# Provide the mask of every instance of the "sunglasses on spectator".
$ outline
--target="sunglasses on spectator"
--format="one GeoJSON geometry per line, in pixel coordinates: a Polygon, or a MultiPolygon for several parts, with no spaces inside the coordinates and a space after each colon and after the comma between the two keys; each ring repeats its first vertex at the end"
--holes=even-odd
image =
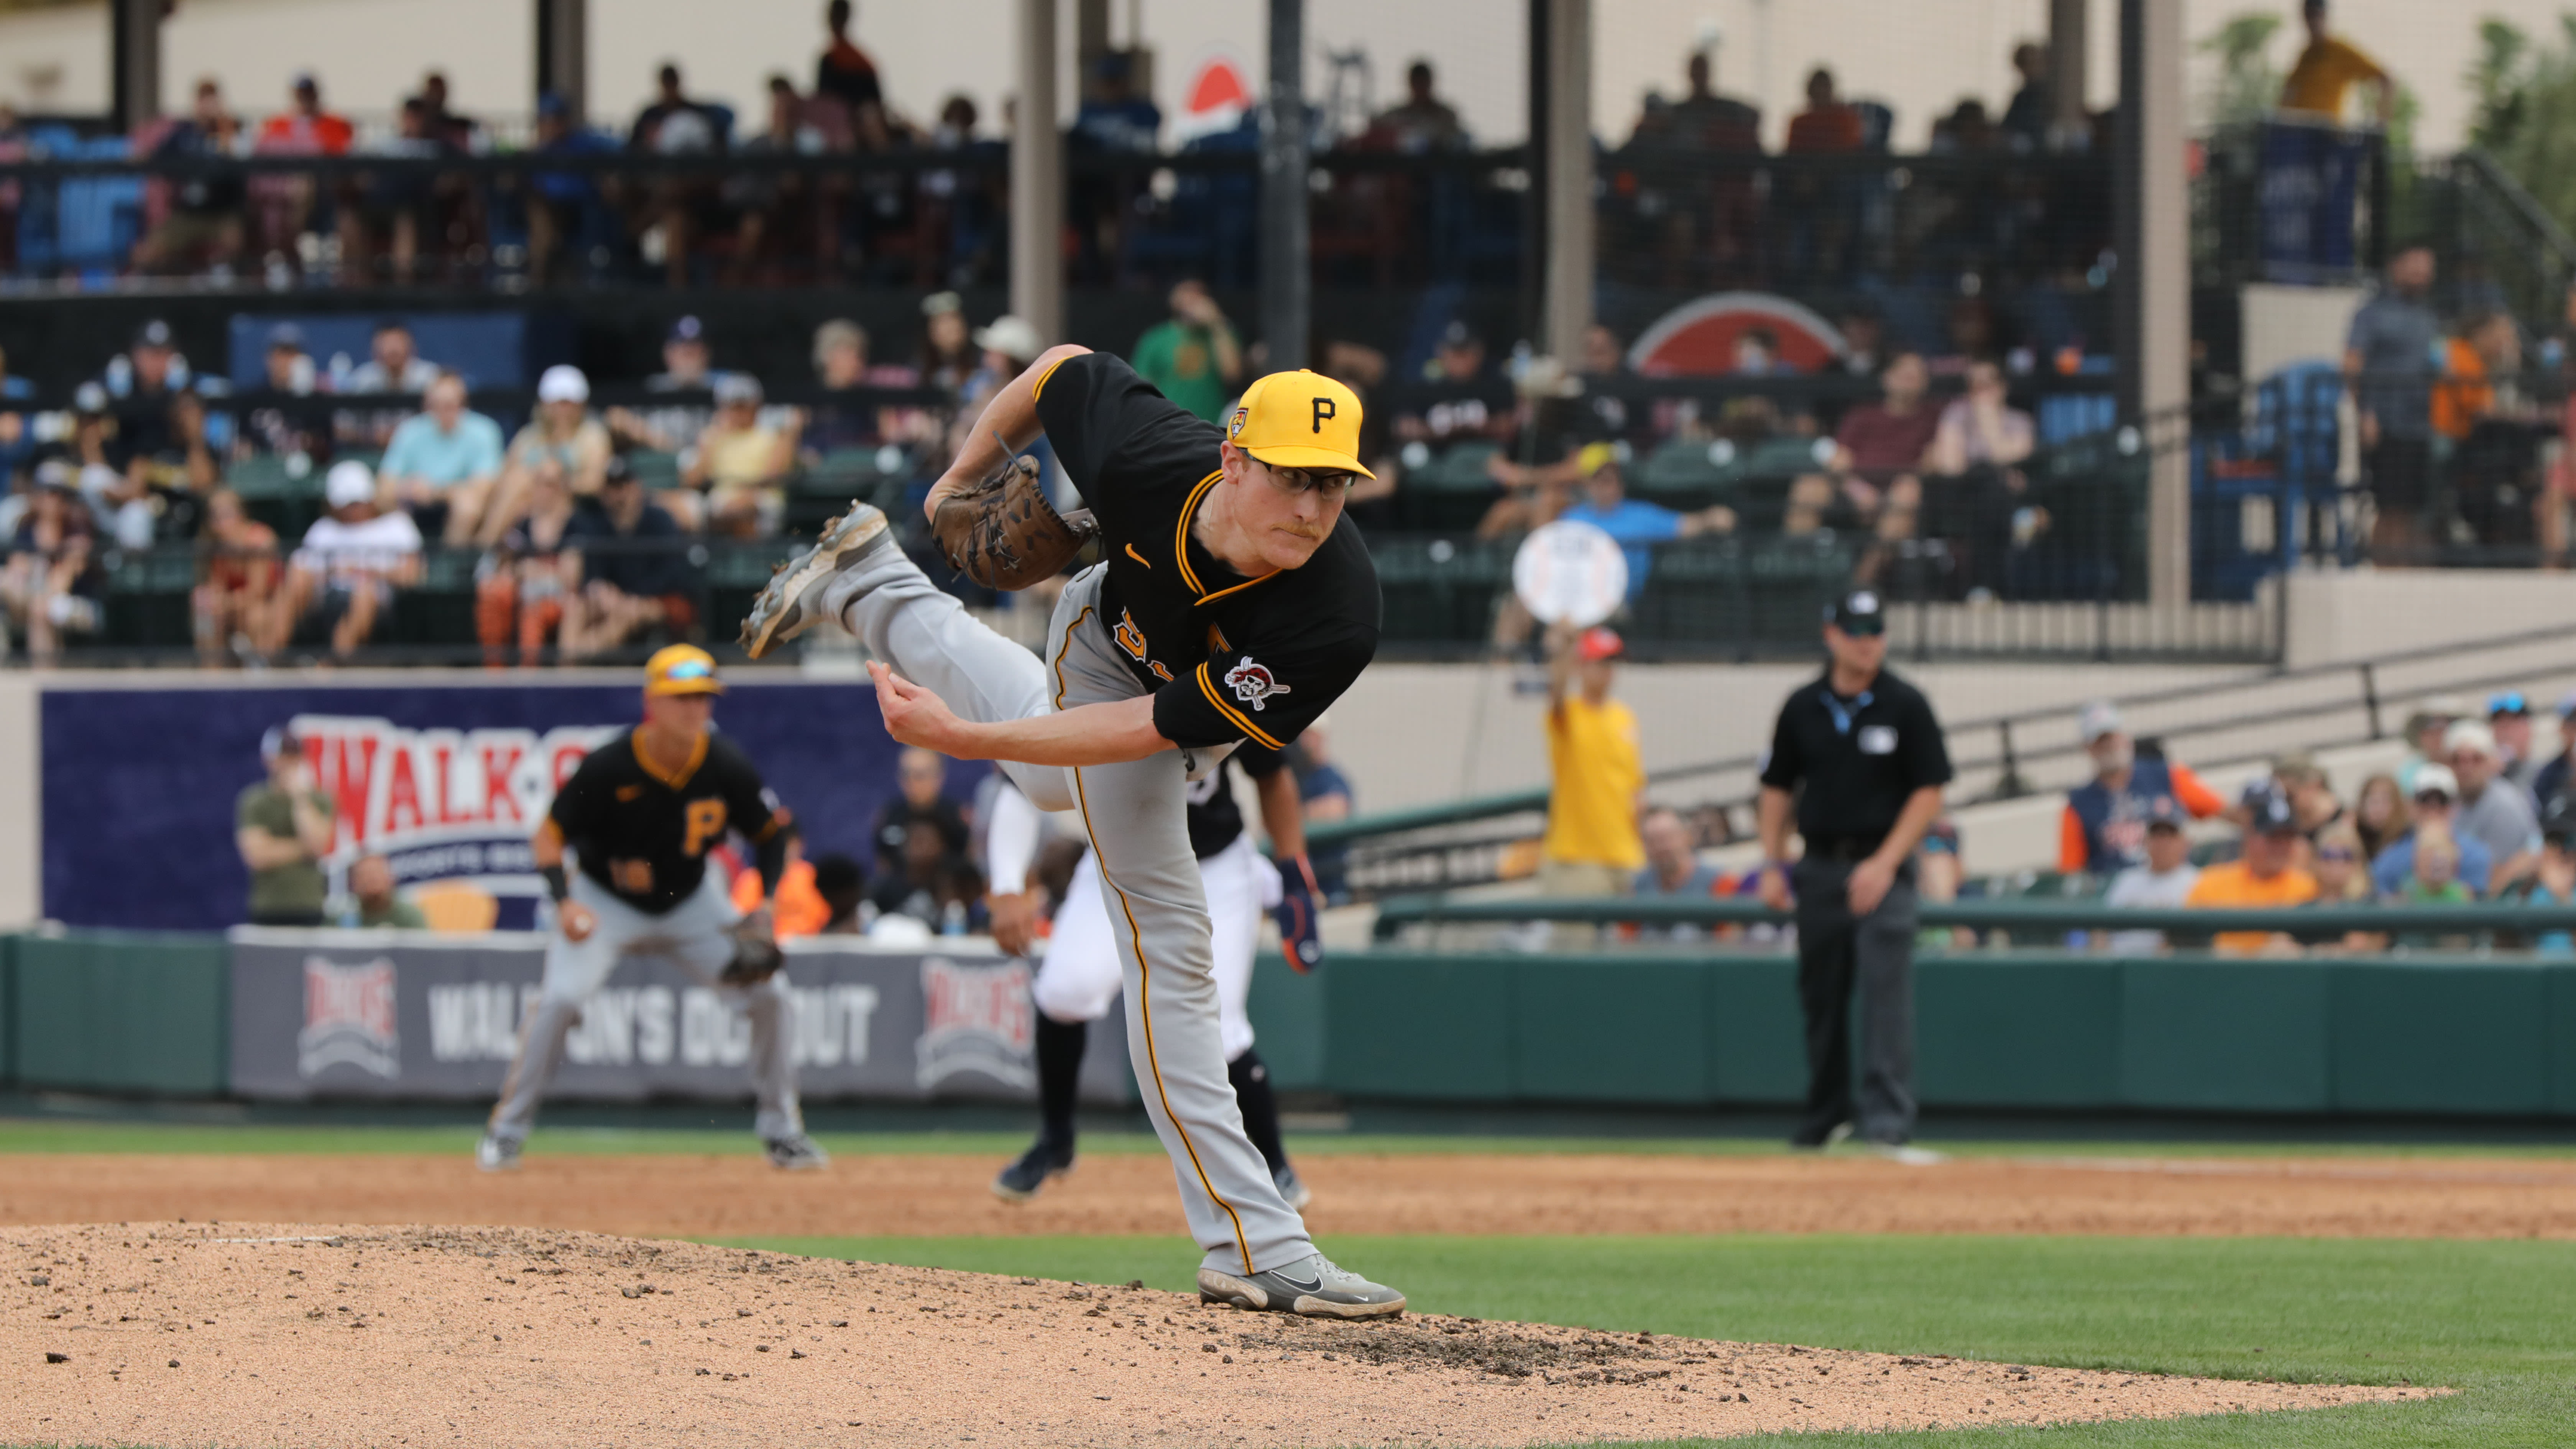
{"type": "Polygon", "coordinates": [[[2419,804],[2449,805],[2451,797],[2446,793],[2438,790],[2419,791],[2413,798],[2419,804]]]}
{"type": "Polygon", "coordinates": [[[2318,850],[2318,857],[2321,861],[2344,862],[2355,862],[2358,858],[2357,853],[2349,848],[2339,847],[2325,847],[2318,850]]]}

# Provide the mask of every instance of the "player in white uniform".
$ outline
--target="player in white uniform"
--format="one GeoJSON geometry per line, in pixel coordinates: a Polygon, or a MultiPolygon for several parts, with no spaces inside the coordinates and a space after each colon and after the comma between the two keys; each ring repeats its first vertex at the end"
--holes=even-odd
{"type": "MultiPolygon", "coordinates": [[[[1300,805],[1294,779],[1279,755],[1253,745],[1228,757],[1216,771],[1188,786],[1188,830],[1209,909],[1222,1048],[1247,1137],[1261,1153],[1285,1202],[1301,1210],[1312,1197],[1286,1157],[1270,1075],[1256,1050],[1246,1007],[1261,914],[1283,906],[1279,871],[1255,849],[1232,791],[1228,766],[1239,763],[1255,782],[1266,829],[1285,858],[1303,857],[1300,805]]],[[[1086,852],[1055,918],[1031,992],[1038,1010],[1035,1051],[1042,1124],[1036,1143],[998,1174],[992,1190],[1005,1200],[1024,1201],[1074,1162],[1076,1092],[1089,1024],[1104,1017],[1118,998],[1123,978],[1096,858],[1086,852]]],[[[1020,895],[1042,831],[1040,812],[1013,788],[996,795],[987,836],[987,876],[997,897],[1020,895]]],[[[995,934],[1006,948],[1026,955],[1025,916],[1000,911],[995,934]]],[[[1311,945],[1301,967],[1312,968],[1311,945]]]]}

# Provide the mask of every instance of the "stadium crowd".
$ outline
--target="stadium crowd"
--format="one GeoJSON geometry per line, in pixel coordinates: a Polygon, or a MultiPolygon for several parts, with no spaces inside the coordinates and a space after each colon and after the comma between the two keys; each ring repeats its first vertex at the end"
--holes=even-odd
{"type": "MultiPolygon", "coordinates": [[[[995,281],[1008,219],[1003,187],[1012,115],[989,119],[961,92],[919,117],[892,103],[878,61],[857,43],[851,0],[831,0],[808,83],[774,71],[755,98],[721,98],[693,90],[676,61],[659,66],[650,99],[621,127],[597,126],[560,95],[541,96],[531,122],[463,114],[438,70],[386,109],[355,116],[332,109],[319,74],[294,75],[280,111],[253,120],[214,75],[198,80],[188,109],[121,134],[85,135],[56,121],[30,127],[0,108],[0,157],[133,158],[157,163],[159,174],[84,182],[81,204],[53,207],[18,187],[0,190],[0,269],[51,279],[111,275],[259,277],[269,285],[474,282],[505,273],[539,286],[582,276],[659,277],[675,286],[842,278],[926,287],[995,281]],[[309,156],[383,162],[305,172],[285,163],[309,156]],[[479,164],[494,157],[578,162],[564,170],[479,164]],[[245,171],[206,164],[230,158],[270,163],[245,171]]],[[[2109,209],[2098,179],[1978,171],[1979,160],[2093,153],[2108,116],[2058,120],[2043,45],[2015,47],[2016,89],[1999,111],[1972,95],[1932,121],[1926,157],[1963,163],[1903,181],[1799,167],[1802,162],[1890,151],[1895,115],[1886,103],[1845,95],[1831,70],[1817,68],[1776,149],[1766,149],[1760,108],[1715,90],[1705,47],[1686,57],[1679,96],[1648,92],[1624,138],[1605,138],[1604,251],[1618,280],[1667,288],[1800,285],[1878,269],[1887,257],[1928,273],[2081,274],[2108,238],[2109,209]]],[[[1076,284],[1133,285],[1175,259],[1248,284],[1251,239],[1239,215],[1252,178],[1223,170],[1154,177],[1169,155],[1238,156],[1248,165],[1259,144],[1258,110],[1192,117],[1193,135],[1167,151],[1167,118],[1142,87],[1142,53],[1112,50],[1088,59],[1065,142],[1074,155],[1110,164],[1077,168],[1068,195],[1069,264],[1076,284]]],[[[1317,200],[1315,257],[1325,273],[1391,285],[1515,247],[1516,225],[1428,58],[1407,65],[1402,100],[1374,113],[1333,101],[1317,121],[1332,153],[1356,158],[1317,200]]]]}

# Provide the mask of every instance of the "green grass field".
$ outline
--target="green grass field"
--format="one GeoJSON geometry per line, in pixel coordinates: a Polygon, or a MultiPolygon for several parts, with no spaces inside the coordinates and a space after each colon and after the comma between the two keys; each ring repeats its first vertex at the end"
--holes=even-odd
{"type": "MultiPolygon", "coordinates": [[[[1791,1436],[1801,1445],[2181,1445],[2290,1449],[2332,1445],[2530,1449],[2576,1443],[2576,1244],[2367,1240],[1744,1236],[1712,1238],[1339,1238],[1325,1245],[1343,1263],[1402,1286],[1420,1310],[1698,1336],[2225,1377],[2449,1385],[2463,1392],[2432,1403],[2041,1430],[2004,1428],[1899,1434],[1791,1436]]],[[[1153,1287],[1188,1290],[1197,1258],[1187,1244],[1164,1238],[744,1239],[761,1249],[1098,1282],[1141,1278],[1153,1287]]]]}
{"type": "MultiPolygon", "coordinates": [[[[480,1132],[475,1125],[236,1124],[52,1117],[0,1119],[0,1156],[15,1153],[470,1153],[480,1132]]],[[[2576,1159],[2576,1143],[2162,1142],[2104,1139],[2080,1141],[1931,1141],[1939,1150],[1961,1156],[2075,1156],[2124,1158],[2371,1157],[2576,1159]]],[[[1617,1138],[1443,1134],[1291,1133],[1293,1154],[1320,1156],[1375,1153],[1521,1153],[1736,1156],[1777,1154],[1782,1143],[1770,1137],[1661,1137],[1617,1138]]],[[[752,1156],[760,1147],[747,1128],[540,1127],[529,1141],[529,1155],[703,1153],[752,1156]]],[[[1028,1145],[1027,1131],[932,1130],[859,1133],[816,1132],[816,1139],[836,1154],[960,1154],[1010,1159],[1028,1145]]],[[[1160,1154],[1163,1148],[1148,1131],[1086,1131],[1080,1150],[1099,1155],[1160,1154]]],[[[1837,1149],[1861,1156],[1862,1147],[1837,1149]]]]}
{"type": "MultiPolygon", "coordinates": [[[[2334,1445],[2517,1449],[2576,1444],[2576,1243],[2164,1238],[1736,1236],[1503,1238],[1341,1237],[1326,1244],[1341,1261],[1404,1288],[1420,1310],[1722,1338],[2230,1377],[2448,1385],[2460,1393],[2428,1404],[2083,1427],[1793,1436],[1799,1445],[2202,1445],[2273,1449],[2334,1445]]],[[[0,1153],[468,1152],[472,1126],[210,1125],[42,1119],[0,1121],[0,1153]]],[[[1198,1255],[1177,1237],[1127,1238],[911,1238],[743,1240],[762,1249],[1099,1282],[1136,1280],[1186,1291],[1198,1255]]],[[[1621,1140],[1314,1134],[1293,1139],[1297,1153],[1413,1151],[1754,1153],[1778,1150],[1766,1139],[1621,1140]]],[[[2229,1143],[1941,1143],[1954,1152],[2129,1156],[2394,1155],[2570,1157],[2576,1149],[2229,1143]]],[[[537,1134],[531,1153],[746,1153],[756,1149],[744,1131],[556,1127],[537,1134]]],[[[964,1153],[1003,1159],[1025,1143],[1018,1132],[934,1131],[824,1137],[836,1153],[964,1153]]],[[[1144,1133],[1090,1133],[1085,1152],[1159,1153],[1144,1133]]]]}

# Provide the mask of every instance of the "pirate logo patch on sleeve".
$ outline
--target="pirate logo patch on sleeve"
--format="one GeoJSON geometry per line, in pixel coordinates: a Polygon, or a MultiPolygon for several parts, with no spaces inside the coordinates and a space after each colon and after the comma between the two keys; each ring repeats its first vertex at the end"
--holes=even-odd
{"type": "Polygon", "coordinates": [[[1231,687],[1237,699],[1257,711],[1263,710],[1269,697],[1291,693],[1290,687],[1277,681],[1267,667],[1247,658],[1230,669],[1224,677],[1224,682],[1231,687]]]}

